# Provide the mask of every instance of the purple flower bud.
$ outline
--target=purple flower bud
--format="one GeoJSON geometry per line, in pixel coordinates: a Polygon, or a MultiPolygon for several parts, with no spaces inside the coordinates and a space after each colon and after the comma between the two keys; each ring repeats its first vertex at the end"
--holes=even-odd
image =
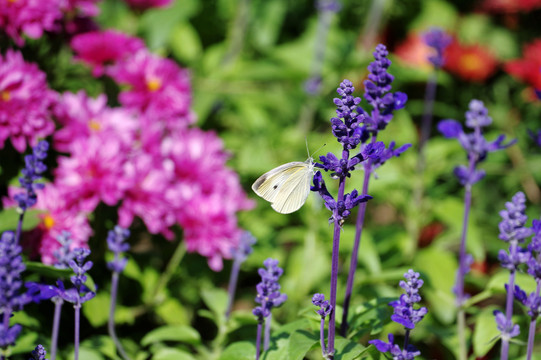
{"type": "Polygon", "coordinates": [[[436,54],[428,56],[428,60],[437,68],[441,68],[445,63],[445,60],[443,54],[446,47],[451,43],[452,39],[449,35],[439,28],[431,28],[428,32],[424,33],[422,37],[426,45],[427,45],[435,50],[436,54]]]}
{"type": "Polygon", "coordinates": [[[48,360],[45,358],[46,354],[45,348],[41,345],[37,345],[35,349],[35,350],[32,351],[31,356],[32,354],[32,359],[29,360],[48,360]]]}
{"type": "Polygon", "coordinates": [[[316,312],[317,314],[321,316],[322,319],[324,319],[328,316],[329,316],[332,311],[332,307],[329,302],[329,301],[325,300],[325,296],[323,294],[315,293],[312,299],[313,306],[314,305],[320,308],[316,312]]]}
{"type": "Polygon", "coordinates": [[[114,259],[106,264],[111,271],[119,273],[123,271],[125,267],[127,262],[127,258],[121,258],[122,254],[130,249],[130,245],[125,242],[130,235],[129,229],[125,229],[117,225],[113,229],[108,232],[107,242],[109,250],[114,253],[114,259]]]}
{"type": "Polygon", "coordinates": [[[256,286],[257,294],[255,301],[261,306],[257,306],[253,311],[253,314],[257,317],[259,322],[262,322],[264,318],[269,316],[273,307],[277,307],[287,300],[287,295],[280,293],[280,286],[278,283],[279,277],[282,275],[283,271],[278,265],[278,260],[270,258],[264,261],[265,268],[260,268],[258,272],[262,279],[262,281],[256,286]]]}
{"type": "Polygon", "coordinates": [[[42,175],[47,169],[43,161],[47,156],[49,145],[47,141],[40,141],[33,149],[33,153],[25,156],[25,167],[22,171],[23,176],[18,179],[25,192],[16,194],[13,199],[18,203],[19,208],[23,211],[25,211],[32,206],[36,204],[37,200],[36,190],[43,188],[43,184],[36,183],[37,180],[41,179],[42,175]]]}
{"type": "Polygon", "coordinates": [[[496,310],[492,313],[495,315],[495,320],[497,324],[497,329],[501,332],[502,338],[510,339],[510,338],[518,336],[520,333],[520,329],[518,324],[513,325],[511,322],[508,322],[505,316],[501,311],[496,310]]]}

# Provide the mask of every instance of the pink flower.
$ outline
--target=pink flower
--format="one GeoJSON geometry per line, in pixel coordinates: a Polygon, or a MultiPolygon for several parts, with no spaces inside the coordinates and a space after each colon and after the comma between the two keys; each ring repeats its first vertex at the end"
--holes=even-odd
{"type": "Polygon", "coordinates": [[[222,258],[230,258],[230,248],[236,245],[240,232],[237,225],[236,212],[252,208],[253,203],[249,200],[241,187],[237,174],[226,167],[227,155],[224,151],[222,141],[212,132],[207,132],[197,129],[188,129],[176,133],[162,142],[162,154],[171,160],[174,166],[175,180],[166,196],[175,207],[176,217],[183,230],[188,251],[195,252],[207,257],[211,268],[216,271],[221,270],[222,266],[222,258]]]}
{"type": "Polygon", "coordinates": [[[127,58],[141,49],[146,48],[142,40],[114,30],[106,30],[104,31],[94,31],[81,34],[74,36],[70,44],[77,56],[76,58],[81,60],[89,65],[93,68],[93,75],[97,77],[103,75],[105,66],[127,58]]]}
{"type": "MultiPolygon", "coordinates": [[[[42,220],[37,227],[30,232],[23,234],[23,244],[27,245],[32,250],[36,250],[41,256],[43,262],[47,264],[54,264],[53,252],[60,246],[56,238],[64,231],[69,231],[73,240],[72,247],[87,247],[88,238],[92,235],[92,231],[89,225],[87,214],[72,206],[66,200],[66,195],[62,188],[52,183],[48,183],[45,187],[38,192],[37,203],[34,208],[43,212],[39,216],[42,220]]],[[[9,187],[10,198],[21,189],[9,187]]],[[[7,199],[3,202],[7,206],[17,206],[13,201],[7,199]]]]}
{"type": "Polygon", "coordinates": [[[101,94],[95,99],[88,97],[84,91],[80,91],[76,94],[66,92],[59,99],[55,107],[53,112],[58,122],[62,127],[54,133],[54,145],[57,150],[64,152],[70,152],[72,146],[76,144],[79,139],[84,140],[91,136],[99,136],[104,133],[115,133],[116,135],[125,146],[131,146],[135,138],[135,134],[138,129],[138,124],[134,114],[129,112],[122,108],[111,108],[107,107],[107,99],[105,95],[101,94]]]}
{"type": "Polygon", "coordinates": [[[60,0],[0,0],[0,27],[15,41],[18,46],[24,45],[23,33],[29,37],[36,39],[41,37],[44,31],[52,31],[55,27],[55,21],[60,20],[63,15],[60,9],[60,0]]]}
{"type": "Polygon", "coordinates": [[[184,128],[194,121],[194,117],[190,109],[191,98],[189,74],[186,70],[179,67],[174,61],[156,56],[144,50],[140,50],[134,56],[123,62],[119,62],[107,72],[116,82],[130,85],[130,89],[120,93],[119,98],[121,104],[129,108],[138,110],[146,118],[153,122],[164,121],[168,129],[179,129],[184,128]]]}
{"type": "Polygon", "coordinates": [[[125,0],[131,7],[143,10],[154,7],[164,7],[169,5],[172,1],[173,0],[125,0]]]}
{"type": "Polygon", "coordinates": [[[136,215],[143,220],[149,232],[153,234],[160,233],[169,239],[172,239],[174,234],[170,229],[176,222],[173,204],[168,201],[165,195],[173,180],[172,172],[167,170],[167,166],[163,160],[155,157],[143,152],[141,152],[130,159],[124,168],[125,172],[124,176],[130,180],[130,185],[126,191],[122,201],[122,204],[118,210],[119,220],[119,225],[128,228],[132,223],[136,215]]]}
{"type": "Polygon", "coordinates": [[[111,206],[117,204],[122,197],[128,185],[128,181],[123,176],[123,167],[127,160],[129,149],[114,132],[104,132],[86,139],[80,138],[70,145],[71,157],[59,157],[58,162],[58,167],[55,171],[57,184],[65,190],[67,200],[76,204],[84,211],[93,211],[100,201],[111,206]]]}
{"type": "Polygon", "coordinates": [[[49,111],[54,99],[54,93],[47,86],[45,74],[38,69],[37,65],[25,62],[20,52],[8,50],[4,58],[0,55],[0,148],[3,148],[6,139],[10,138],[13,145],[19,152],[23,152],[28,144],[36,146],[38,139],[50,135],[54,130],[55,124],[51,121],[49,111]]]}
{"type": "Polygon", "coordinates": [[[64,13],[73,14],[79,13],[81,15],[87,17],[91,17],[99,15],[99,7],[96,5],[102,0],[62,0],[62,4],[61,8],[64,13]]]}

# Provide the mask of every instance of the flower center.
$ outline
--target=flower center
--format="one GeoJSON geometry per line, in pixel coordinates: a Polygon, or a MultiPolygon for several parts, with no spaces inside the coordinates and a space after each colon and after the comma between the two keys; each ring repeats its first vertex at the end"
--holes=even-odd
{"type": "Polygon", "coordinates": [[[482,65],[482,64],[479,57],[475,54],[465,54],[460,58],[460,63],[463,67],[464,68],[469,71],[477,71],[481,69],[482,65]]]}
{"type": "Polygon", "coordinates": [[[43,219],[43,223],[46,229],[49,230],[55,225],[55,221],[53,217],[49,214],[46,214],[43,219]]]}
{"type": "Polygon", "coordinates": [[[100,123],[93,119],[91,119],[88,124],[89,128],[94,131],[98,131],[102,128],[101,127],[100,123]]]}
{"type": "MultiPolygon", "coordinates": [[[[6,102],[10,100],[10,92],[6,90],[2,90],[4,91],[0,91],[0,99],[6,102]]],[[[12,0],[14,1],[16,0],[12,0]]]]}
{"type": "Polygon", "coordinates": [[[151,79],[147,81],[147,89],[152,92],[156,91],[160,89],[162,84],[160,80],[156,78],[151,78],[151,79]]]}

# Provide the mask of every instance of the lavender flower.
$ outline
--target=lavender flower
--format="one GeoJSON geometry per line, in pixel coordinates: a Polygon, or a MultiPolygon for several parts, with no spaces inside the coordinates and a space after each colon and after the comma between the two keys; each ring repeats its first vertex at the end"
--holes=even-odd
{"type": "Polygon", "coordinates": [[[226,319],[228,319],[231,313],[231,310],[235,294],[238,277],[240,270],[241,265],[253,251],[253,246],[256,242],[256,240],[250,232],[244,231],[241,235],[237,247],[233,248],[231,251],[233,259],[233,263],[229,282],[228,293],[228,302],[226,310],[226,319]]]}
{"type": "Polygon", "coordinates": [[[82,248],[78,248],[74,250],[74,259],[69,262],[70,268],[74,271],[75,275],[71,276],[70,280],[74,287],[66,290],[62,281],[57,282],[60,294],[63,300],[67,301],[74,304],[75,314],[75,322],[74,359],[78,360],[79,351],[80,315],[80,310],[83,303],[90,300],[95,296],[95,292],[89,289],[85,284],[87,279],[86,272],[92,268],[93,264],[91,261],[86,261],[86,258],[91,254],[90,250],[82,248]]]}
{"type": "Polygon", "coordinates": [[[422,35],[423,40],[426,45],[430,47],[435,51],[435,55],[430,55],[428,59],[434,66],[436,68],[441,68],[445,64],[445,60],[443,56],[444,51],[451,42],[452,40],[451,36],[450,36],[440,28],[433,28],[428,31],[422,35]]]}
{"type": "MultiPolygon", "coordinates": [[[[360,107],[355,108],[357,112],[363,116],[362,120],[363,124],[360,131],[361,144],[359,153],[369,155],[363,157],[368,159],[363,162],[364,172],[363,186],[361,196],[367,196],[370,178],[375,169],[382,165],[391,158],[399,156],[412,145],[407,144],[395,149],[395,142],[390,142],[388,149],[380,142],[376,142],[379,131],[385,129],[392,119],[395,110],[403,108],[408,100],[406,94],[400,92],[390,93],[391,87],[394,77],[387,72],[392,62],[387,58],[388,52],[385,46],[381,44],[376,47],[374,54],[374,61],[367,67],[370,73],[365,83],[365,97],[372,108],[370,112],[366,111],[360,107]]],[[[357,216],[355,237],[353,246],[343,307],[344,309],[342,319],[341,334],[345,337],[348,324],[347,319],[357,263],[363,225],[367,206],[366,202],[361,202],[357,216]]]]}
{"type": "Polygon", "coordinates": [[[392,119],[394,111],[403,108],[407,101],[407,95],[401,92],[391,93],[391,85],[395,77],[388,73],[388,69],[392,62],[387,58],[388,52],[386,48],[383,44],[378,44],[374,53],[375,61],[368,66],[369,73],[368,78],[364,83],[365,87],[365,92],[364,96],[373,109],[370,114],[359,107],[357,110],[364,115],[364,124],[369,132],[376,133],[384,129],[392,119]]]}
{"type": "Polygon", "coordinates": [[[528,336],[527,357],[527,360],[532,358],[537,319],[541,312],[541,237],[541,221],[536,219],[532,223],[532,230],[534,234],[529,245],[528,246],[529,256],[527,260],[528,272],[535,280],[537,285],[536,290],[528,295],[516,285],[514,288],[514,297],[522,303],[528,310],[528,315],[531,317],[528,336]]]}
{"type": "Polygon", "coordinates": [[[73,259],[74,255],[70,248],[72,243],[71,233],[68,231],[62,231],[60,235],[58,235],[56,240],[60,243],[61,246],[53,252],[53,255],[56,260],[54,266],[59,269],[65,269],[69,268],[69,262],[73,259]]]}
{"type": "MultiPolygon", "coordinates": [[[[266,319],[270,317],[272,308],[282,305],[287,299],[287,295],[280,293],[280,286],[277,282],[284,271],[278,266],[278,260],[269,258],[264,261],[265,268],[261,268],[257,271],[263,280],[256,286],[257,294],[255,301],[261,305],[254,308],[253,313],[258,318],[258,330],[256,342],[256,360],[259,359],[260,352],[261,332],[262,327],[266,319]]],[[[265,339],[268,339],[270,335],[266,329],[265,339]]]]}
{"type": "Polygon", "coordinates": [[[22,260],[21,249],[13,232],[7,231],[2,234],[0,241],[0,311],[3,315],[3,321],[0,330],[0,347],[5,348],[10,345],[14,344],[17,337],[22,328],[19,324],[9,328],[10,317],[13,311],[21,310],[25,304],[29,303],[32,299],[25,293],[21,293],[21,288],[23,283],[21,279],[21,274],[26,268],[22,260]]]}
{"type": "Polygon", "coordinates": [[[123,253],[130,249],[130,245],[125,242],[130,235],[130,231],[117,225],[113,230],[108,231],[107,241],[108,247],[114,254],[114,259],[106,264],[112,272],[110,311],[108,322],[108,331],[118,351],[124,360],[128,360],[129,359],[116,334],[114,321],[118,288],[119,275],[125,268],[128,259],[122,257],[123,253]]]}
{"type": "Polygon", "coordinates": [[[333,15],[339,11],[341,7],[339,2],[335,0],[316,0],[316,7],[318,11],[318,21],[315,39],[314,54],[311,67],[310,76],[304,83],[304,89],[307,94],[312,95],[318,94],[321,86],[322,78],[322,71],[325,55],[327,36],[333,15]]]}
{"type": "Polygon", "coordinates": [[[462,306],[467,298],[464,292],[464,278],[469,269],[468,262],[470,257],[466,252],[466,238],[472,195],[472,186],[486,175],[483,170],[477,170],[477,166],[486,159],[487,153],[500,150],[512,145],[516,140],[504,144],[505,136],[501,135],[495,140],[491,142],[486,141],[482,133],[482,128],[491,124],[492,120],[488,115],[488,111],[480,100],[472,100],[469,105],[469,109],[466,113],[466,126],[474,131],[466,135],[460,123],[454,120],[443,120],[438,125],[438,130],[447,138],[456,138],[466,151],[468,162],[468,166],[459,166],[455,167],[454,172],[459,181],[465,188],[464,203],[464,215],[459,254],[459,264],[456,278],[457,278],[455,289],[456,297],[456,303],[458,308],[457,317],[457,331],[459,342],[459,360],[467,360],[467,354],[465,334],[465,312],[462,306]]]}
{"type": "Polygon", "coordinates": [[[35,349],[35,351],[34,349],[31,354],[33,358],[28,360],[48,360],[45,358],[46,354],[45,348],[41,345],[37,345],[35,349]]]}
{"type": "Polygon", "coordinates": [[[121,227],[117,225],[114,229],[109,231],[107,238],[107,243],[109,250],[114,253],[114,260],[107,263],[108,268],[112,271],[117,273],[121,273],[124,269],[127,262],[127,258],[121,258],[122,254],[130,249],[130,245],[124,241],[130,236],[130,231],[121,227]]]}
{"type": "Polygon", "coordinates": [[[41,179],[42,175],[47,169],[47,168],[43,161],[47,156],[49,145],[47,141],[40,141],[33,149],[33,153],[25,156],[25,167],[22,171],[23,176],[18,179],[25,192],[16,194],[14,198],[22,212],[26,211],[27,209],[36,204],[37,200],[36,190],[43,188],[44,185],[40,183],[36,183],[37,180],[41,179]]]}
{"type": "Polygon", "coordinates": [[[18,179],[25,192],[14,195],[14,200],[18,203],[18,207],[20,214],[16,232],[17,243],[19,241],[22,229],[22,225],[25,212],[27,209],[36,204],[37,200],[36,190],[41,189],[45,186],[41,183],[36,183],[37,180],[41,179],[42,175],[47,169],[47,168],[43,161],[47,156],[47,152],[49,145],[47,141],[40,141],[33,149],[33,153],[25,156],[25,167],[22,171],[23,176],[18,179]]]}
{"type": "Polygon", "coordinates": [[[322,350],[322,354],[324,358],[328,357],[327,351],[325,343],[324,329],[325,321],[326,317],[329,316],[333,309],[329,301],[325,300],[325,296],[323,294],[315,293],[312,299],[312,304],[320,308],[315,312],[321,317],[320,332],[320,342],[322,350]]]}
{"type": "Polygon", "coordinates": [[[407,329],[413,329],[417,323],[423,319],[427,312],[427,308],[423,307],[418,309],[414,309],[415,304],[421,301],[421,296],[417,293],[424,283],[422,279],[419,279],[419,274],[410,269],[409,271],[404,275],[407,281],[400,281],[399,286],[404,289],[405,293],[400,296],[399,300],[391,302],[390,304],[394,309],[394,314],[390,317],[393,321],[402,325],[407,329]]]}
{"type": "Polygon", "coordinates": [[[422,300],[418,292],[424,283],[419,274],[411,269],[403,275],[407,281],[400,281],[399,285],[404,289],[405,293],[400,296],[399,300],[389,303],[394,309],[394,313],[390,318],[395,322],[405,327],[406,331],[403,349],[398,345],[394,343],[394,334],[388,334],[388,343],[381,340],[372,340],[368,342],[374,345],[378,351],[383,353],[390,352],[394,359],[398,359],[409,360],[421,354],[416,348],[409,343],[409,335],[411,330],[414,329],[416,324],[421,321],[428,311],[425,307],[414,309],[415,304],[422,300]]]}
{"type": "Polygon", "coordinates": [[[513,302],[515,286],[515,273],[518,267],[522,263],[526,263],[531,255],[526,249],[522,249],[519,244],[524,242],[526,238],[532,235],[532,229],[524,227],[528,218],[525,214],[525,195],[521,192],[519,192],[512,197],[512,201],[505,204],[506,209],[499,212],[502,219],[499,225],[500,233],[499,238],[509,244],[509,252],[500,249],[498,257],[503,267],[510,270],[509,282],[506,287],[507,293],[505,317],[501,312],[494,312],[496,321],[498,328],[501,332],[502,342],[501,359],[507,359],[509,343],[510,338],[519,334],[519,329],[518,325],[513,325],[511,319],[513,312],[513,302]]]}

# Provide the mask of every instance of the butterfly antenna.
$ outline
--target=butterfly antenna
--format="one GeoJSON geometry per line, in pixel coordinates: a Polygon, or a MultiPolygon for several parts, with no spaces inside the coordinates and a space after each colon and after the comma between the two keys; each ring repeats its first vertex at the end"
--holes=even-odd
{"type": "Polygon", "coordinates": [[[309,151],[307,139],[307,137],[305,137],[305,142],[306,146],[307,154],[309,158],[311,157],[309,151]]]}
{"type": "Polygon", "coordinates": [[[327,145],[325,144],[322,145],[322,146],[315,151],[312,155],[313,156],[314,155],[318,152],[327,145]]]}

